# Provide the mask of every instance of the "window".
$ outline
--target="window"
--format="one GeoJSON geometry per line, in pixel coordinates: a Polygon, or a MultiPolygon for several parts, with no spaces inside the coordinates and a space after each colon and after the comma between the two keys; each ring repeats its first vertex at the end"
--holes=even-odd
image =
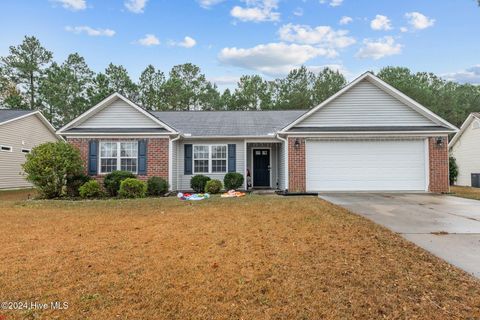
{"type": "Polygon", "coordinates": [[[27,154],[31,152],[31,150],[29,149],[22,148],[21,151],[22,153],[27,154]]]}
{"type": "Polygon", "coordinates": [[[124,141],[116,142],[100,141],[100,173],[109,173],[116,170],[121,170],[128,171],[133,173],[137,173],[138,141],[124,141]]]}
{"type": "Polygon", "coordinates": [[[227,172],[227,145],[193,145],[193,170],[195,174],[200,173],[223,173],[227,172]]]}
{"type": "Polygon", "coordinates": [[[0,146],[0,151],[7,152],[12,152],[12,148],[11,146],[1,145],[0,146]]]}
{"type": "Polygon", "coordinates": [[[221,172],[222,173],[227,171],[227,146],[212,146],[212,163],[211,172],[213,173],[217,173],[221,172]]]}

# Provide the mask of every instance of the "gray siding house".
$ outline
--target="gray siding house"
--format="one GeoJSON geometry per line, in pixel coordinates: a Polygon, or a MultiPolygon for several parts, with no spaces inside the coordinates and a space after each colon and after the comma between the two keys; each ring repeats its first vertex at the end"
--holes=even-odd
{"type": "Polygon", "coordinates": [[[142,179],[157,175],[167,179],[172,190],[190,190],[190,178],[198,173],[222,180],[227,172],[237,172],[247,177],[243,188],[267,188],[292,192],[348,191],[403,191],[448,192],[448,134],[456,132],[457,128],[370,73],[365,73],[318,106],[308,110],[261,111],[190,111],[186,112],[148,111],[119,94],[113,94],[56,132],[81,151],[87,172],[98,179],[115,170],[129,170],[142,179]]]}
{"type": "Polygon", "coordinates": [[[459,132],[455,135],[450,144],[450,152],[455,157],[458,167],[457,185],[464,186],[472,186],[472,174],[480,174],[480,113],[471,113],[462,125],[459,132]]]}
{"type": "Polygon", "coordinates": [[[56,135],[55,130],[48,121],[39,111],[25,110],[6,110],[0,109],[0,189],[10,189],[31,187],[31,184],[25,180],[23,170],[21,166],[25,161],[25,155],[29,153],[32,148],[43,143],[57,141],[62,138],[56,135]]]}

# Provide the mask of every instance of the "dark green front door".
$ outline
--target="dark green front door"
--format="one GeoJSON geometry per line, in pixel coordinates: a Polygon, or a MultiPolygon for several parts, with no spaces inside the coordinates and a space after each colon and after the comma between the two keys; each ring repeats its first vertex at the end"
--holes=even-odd
{"type": "Polygon", "coordinates": [[[253,149],[253,187],[270,187],[270,149],[253,149]]]}

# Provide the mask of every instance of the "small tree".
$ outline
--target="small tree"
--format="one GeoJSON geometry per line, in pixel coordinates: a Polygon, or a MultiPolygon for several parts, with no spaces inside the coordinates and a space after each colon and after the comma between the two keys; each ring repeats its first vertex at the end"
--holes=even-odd
{"type": "Polygon", "coordinates": [[[457,180],[458,174],[458,166],[456,162],[456,159],[452,156],[450,156],[449,159],[449,177],[450,185],[454,185],[457,180]]]}
{"type": "Polygon", "coordinates": [[[82,160],[79,151],[68,143],[63,142],[50,142],[39,145],[33,148],[30,154],[27,154],[26,161],[23,165],[23,169],[27,175],[27,180],[31,182],[39,191],[42,196],[46,198],[53,198],[62,196],[66,194],[66,187],[68,178],[72,176],[82,173],[82,160]]]}

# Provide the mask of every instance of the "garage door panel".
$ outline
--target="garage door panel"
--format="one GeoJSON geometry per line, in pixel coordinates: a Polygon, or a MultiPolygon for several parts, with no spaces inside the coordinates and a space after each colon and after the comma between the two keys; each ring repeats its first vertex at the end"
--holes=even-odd
{"type": "Polygon", "coordinates": [[[420,140],[360,141],[355,141],[307,141],[307,190],[312,191],[372,191],[415,190],[424,191],[426,183],[425,174],[425,140],[420,140]]]}

